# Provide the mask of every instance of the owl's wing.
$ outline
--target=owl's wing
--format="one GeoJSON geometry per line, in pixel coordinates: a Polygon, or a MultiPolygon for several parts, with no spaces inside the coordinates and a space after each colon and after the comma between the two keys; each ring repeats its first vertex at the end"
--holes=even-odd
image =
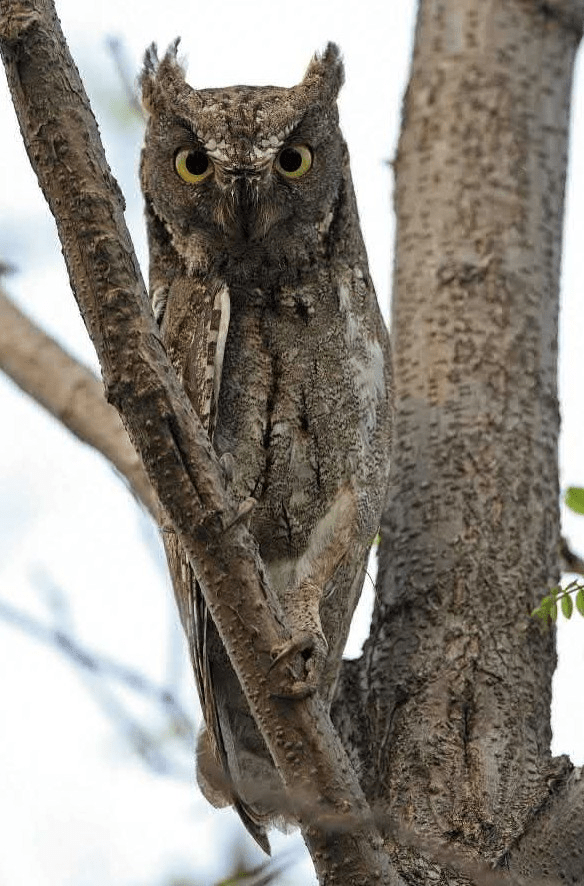
{"type": "MultiPolygon", "coordinates": [[[[223,283],[208,287],[194,277],[175,277],[168,290],[156,289],[153,293],[153,307],[169,357],[203,425],[212,439],[214,433],[226,340],[229,327],[230,311],[229,291],[223,283]]],[[[223,774],[224,789],[232,788],[226,742],[234,740],[232,735],[225,735],[221,726],[216,693],[212,683],[210,649],[210,635],[214,630],[202,592],[182,547],[174,532],[164,532],[164,544],[182,624],[186,635],[201,706],[213,755],[223,774]]],[[[247,830],[266,853],[270,853],[269,843],[260,818],[231,790],[230,800],[247,830]]]]}
{"type": "MultiPolygon", "coordinates": [[[[196,278],[178,275],[172,281],[168,290],[156,289],[153,294],[153,307],[161,327],[162,336],[168,355],[187,394],[207,432],[212,437],[219,392],[225,344],[229,323],[229,293],[225,285],[208,286],[196,278]]],[[[215,699],[211,683],[207,642],[209,616],[201,590],[182,547],[174,532],[164,532],[164,543],[180,615],[187,639],[201,705],[205,721],[213,737],[220,737],[215,699]]],[[[216,741],[214,751],[223,758],[222,741],[216,741]]]]}
{"type": "Polygon", "coordinates": [[[199,698],[206,726],[206,735],[214,761],[212,769],[219,768],[219,784],[215,786],[205,781],[200,783],[208,800],[216,806],[233,805],[246,829],[267,855],[272,854],[261,814],[257,816],[253,809],[238,796],[231,777],[226,741],[234,743],[234,737],[230,732],[228,720],[222,728],[217,701],[216,690],[212,683],[209,648],[212,642],[210,633],[215,632],[202,592],[178,538],[174,532],[164,533],[164,544],[182,624],[186,635],[199,698]],[[230,734],[225,735],[225,727],[230,734]]]}
{"type": "Polygon", "coordinates": [[[168,290],[156,289],[153,295],[153,306],[161,327],[163,340],[169,357],[203,425],[212,439],[213,436],[220,387],[225,346],[229,326],[230,312],[229,291],[225,285],[203,286],[196,278],[181,276],[173,280],[168,290]]]}
{"type": "MultiPolygon", "coordinates": [[[[177,274],[168,286],[153,287],[152,295],[153,309],[161,328],[162,338],[170,360],[193,406],[210,437],[213,433],[217,401],[219,393],[224,352],[229,323],[229,293],[225,285],[209,286],[199,279],[192,276],[177,274]]],[[[179,612],[188,643],[202,709],[205,721],[214,735],[218,734],[218,718],[211,684],[207,651],[208,615],[203,596],[184,551],[174,532],[168,530],[164,535],[164,542],[179,612]]]]}

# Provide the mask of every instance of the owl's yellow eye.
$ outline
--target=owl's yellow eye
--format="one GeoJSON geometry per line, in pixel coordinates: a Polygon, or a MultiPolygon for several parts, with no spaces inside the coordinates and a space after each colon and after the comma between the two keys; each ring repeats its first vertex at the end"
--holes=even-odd
{"type": "Polygon", "coordinates": [[[179,176],[188,184],[198,184],[210,176],[213,171],[213,165],[204,151],[198,149],[188,148],[183,148],[176,153],[175,160],[175,168],[179,176]]]}
{"type": "Polygon", "coordinates": [[[312,153],[309,147],[305,145],[296,145],[283,148],[278,155],[275,162],[276,169],[286,178],[299,178],[308,172],[312,165],[312,153]]]}

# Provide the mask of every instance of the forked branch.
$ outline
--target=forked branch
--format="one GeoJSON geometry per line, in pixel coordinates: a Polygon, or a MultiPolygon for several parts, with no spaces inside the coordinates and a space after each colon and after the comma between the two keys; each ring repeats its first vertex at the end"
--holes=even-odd
{"type": "Polygon", "coordinates": [[[123,214],[123,198],[106,162],[95,121],[76,68],[69,53],[51,0],[0,0],[0,47],[23,137],[33,167],[56,221],[75,297],[100,361],[108,400],[117,407],[163,509],[189,555],[209,607],[249,703],[295,807],[322,884],[397,884],[402,881],[392,871],[356,778],[325,711],[316,698],[284,703],[271,692],[271,651],[289,639],[277,602],[268,586],[254,540],[236,514],[236,510],[223,485],[222,473],[206,434],[178,382],[161,344],[123,214]]]}

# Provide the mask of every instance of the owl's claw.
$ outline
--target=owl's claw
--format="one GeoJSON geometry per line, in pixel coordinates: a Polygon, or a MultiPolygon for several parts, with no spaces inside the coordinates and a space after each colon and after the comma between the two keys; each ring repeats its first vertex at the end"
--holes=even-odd
{"type": "Polygon", "coordinates": [[[225,452],[220,456],[219,460],[223,475],[226,487],[232,483],[235,470],[235,460],[231,452],[225,452]]]}
{"type": "Polygon", "coordinates": [[[280,646],[272,649],[272,661],[270,665],[270,671],[281,668],[282,664],[287,665],[279,681],[279,685],[270,693],[275,697],[301,700],[308,697],[316,692],[328,651],[328,645],[325,638],[322,634],[303,632],[280,646]]]}
{"type": "Polygon", "coordinates": [[[238,523],[243,522],[249,529],[249,523],[251,512],[257,503],[255,499],[250,497],[239,503],[237,512],[232,520],[228,524],[224,526],[224,531],[227,531],[238,523]]]}

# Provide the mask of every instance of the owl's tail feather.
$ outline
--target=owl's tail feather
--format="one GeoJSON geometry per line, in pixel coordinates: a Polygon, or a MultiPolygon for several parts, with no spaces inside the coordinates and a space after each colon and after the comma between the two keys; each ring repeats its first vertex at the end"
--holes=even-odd
{"type": "Polygon", "coordinates": [[[249,808],[241,799],[237,798],[234,803],[234,807],[247,831],[253,838],[262,850],[269,856],[271,856],[271,848],[266,830],[257,820],[249,808]]]}
{"type": "MultiPolygon", "coordinates": [[[[188,642],[195,679],[206,727],[200,732],[197,744],[197,779],[202,792],[211,804],[218,808],[233,805],[246,829],[264,852],[271,855],[266,825],[271,815],[257,811],[238,794],[237,780],[232,777],[225,742],[226,736],[232,751],[232,761],[238,761],[231,725],[227,718],[222,727],[217,702],[216,689],[213,685],[208,648],[211,626],[209,613],[201,590],[175,533],[169,530],[162,534],[182,623],[188,642]]],[[[254,776],[253,781],[257,784],[258,779],[254,776]]]]}
{"type": "Polygon", "coordinates": [[[197,744],[197,780],[202,793],[211,804],[217,808],[222,808],[232,805],[248,832],[267,855],[272,855],[266,827],[269,817],[258,812],[239,795],[229,772],[225,750],[218,757],[215,749],[217,740],[221,740],[221,733],[211,734],[207,726],[199,734],[197,744]]]}
{"type": "MultiPolygon", "coordinates": [[[[239,796],[231,774],[224,736],[211,675],[208,651],[208,632],[210,625],[210,617],[198,582],[192,581],[192,620],[190,626],[196,637],[196,642],[190,644],[196,681],[206,727],[199,737],[197,749],[197,773],[199,785],[209,801],[217,807],[232,804],[248,832],[267,855],[271,856],[271,849],[264,823],[268,818],[258,813],[239,796]]],[[[226,722],[227,729],[233,745],[232,733],[226,722]]]]}

